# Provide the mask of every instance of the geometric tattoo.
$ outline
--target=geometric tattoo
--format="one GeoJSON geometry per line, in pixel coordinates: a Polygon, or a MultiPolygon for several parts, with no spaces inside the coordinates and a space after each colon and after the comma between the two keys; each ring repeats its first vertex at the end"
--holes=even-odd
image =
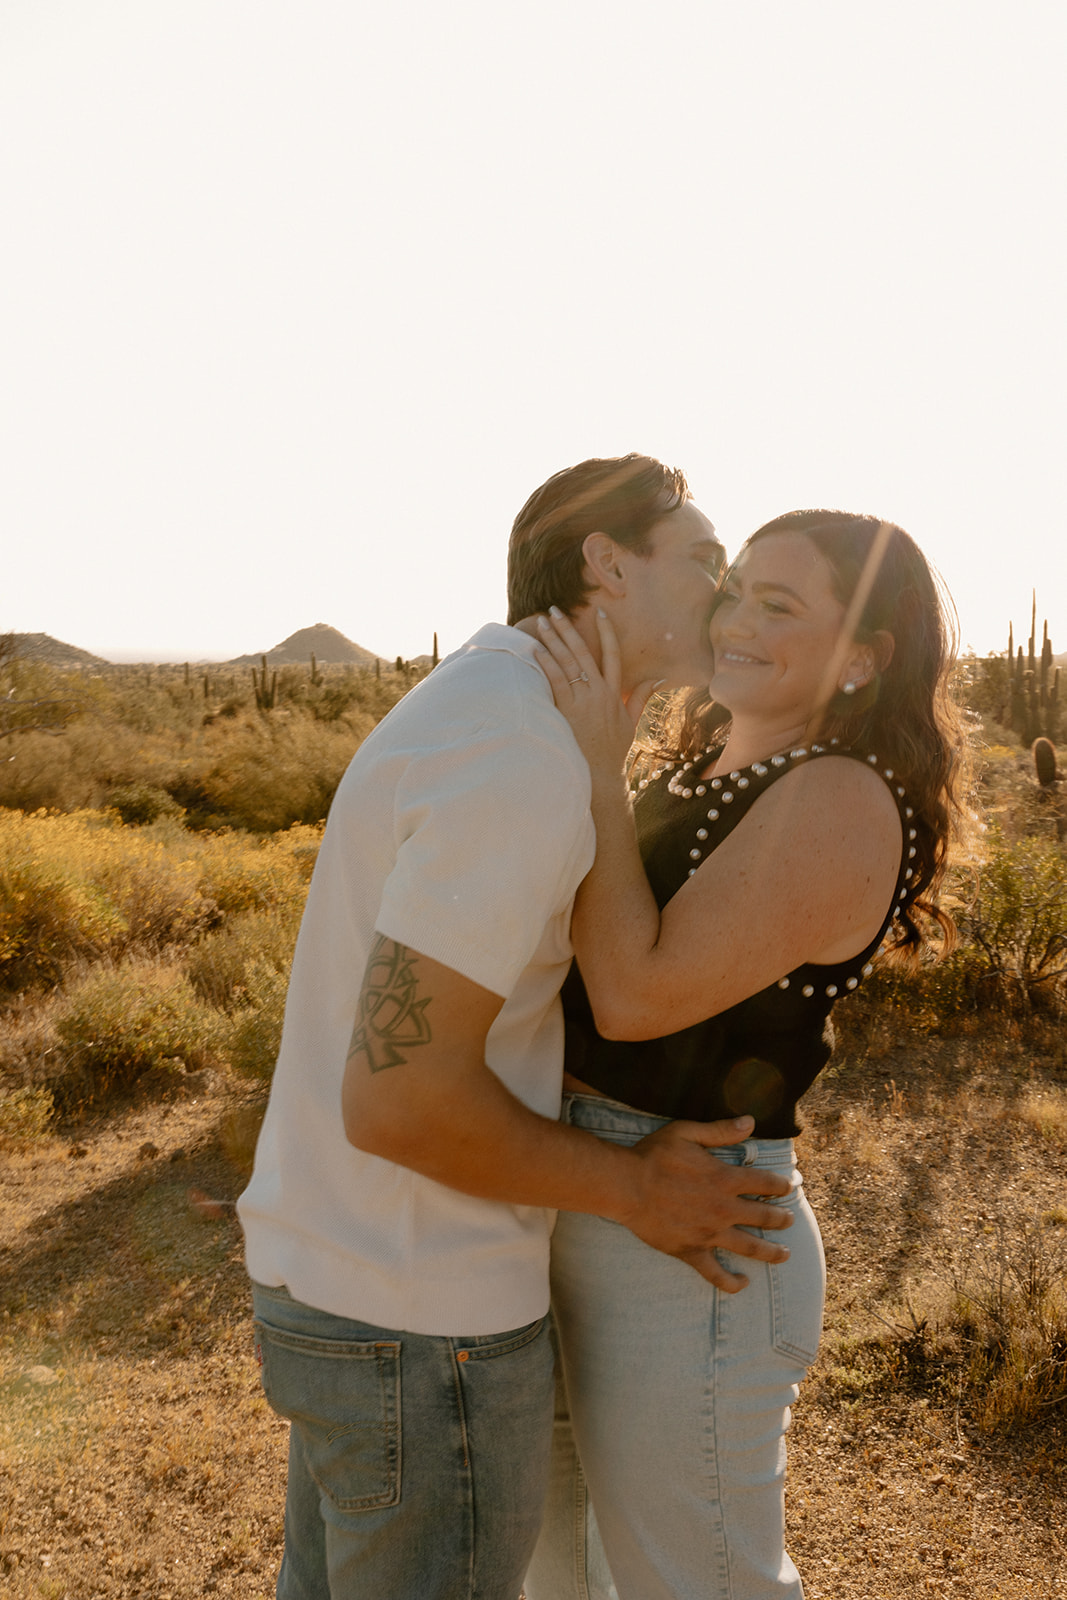
{"type": "Polygon", "coordinates": [[[417,956],[406,947],[377,933],[369,958],[347,1059],[365,1053],[372,1074],[407,1061],[402,1049],[430,1042],[432,1036],[429,1022],[425,1014],[431,998],[416,999],[417,985],[413,964],[417,956]]]}

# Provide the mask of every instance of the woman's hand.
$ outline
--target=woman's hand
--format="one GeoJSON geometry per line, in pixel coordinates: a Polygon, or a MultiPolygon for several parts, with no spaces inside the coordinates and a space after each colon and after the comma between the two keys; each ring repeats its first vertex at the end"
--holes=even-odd
{"type": "Polygon", "coordinates": [[[622,674],[618,639],[608,617],[599,609],[596,614],[602,665],[600,669],[575,626],[554,606],[549,617],[538,617],[540,643],[536,656],[550,683],[556,706],[568,721],[593,774],[617,777],[622,771],[644,707],[656,684],[646,681],[624,699],[621,688],[622,674]]]}

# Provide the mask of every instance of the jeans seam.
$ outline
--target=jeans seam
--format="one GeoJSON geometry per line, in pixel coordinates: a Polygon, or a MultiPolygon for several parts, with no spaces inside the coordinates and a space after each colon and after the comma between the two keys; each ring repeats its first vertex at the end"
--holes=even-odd
{"type": "Polygon", "coordinates": [[[476,1579],[475,1566],[476,1538],[474,1498],[470,1444],[462,1382],[461,1368],[455,1343],[450,1341],[449,1356],[462,1450],[462,1464],[464,1475],[465,1501],[465,1513],[467,1525],[467,1570],[468,1594],[474,1596],[476,1579]]]}
{"type": "Polygon", "coordinates": [[[575,1483],[574,1526],[575,1531],[574,1564],[575,1585],[577,1600],[590,1600],[587,1579],[588,1524],[589,1516],[589,1490],[580,1462],[576,1466],[575,1483]]]}

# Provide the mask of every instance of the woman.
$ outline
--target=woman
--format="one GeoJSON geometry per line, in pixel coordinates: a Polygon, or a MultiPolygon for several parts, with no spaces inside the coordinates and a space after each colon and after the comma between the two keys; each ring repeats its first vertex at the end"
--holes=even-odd
{"type": "MultiPolygon", "coordinates": [[[[880,950],[914,958],[935,922],[949,938],[952,926],[932,901],[943,874],[957,776],[958,728],[947,694],[948,632],[935,583],[921,553],[903,530],[872,518],[822,511],[789,513],[756,531],[728,573],[710,626],[715,665],[709,691],[685,702],[668,728],[669,754],[638,761],[631,797],[622,774],[634,725],[618,694],[617,650],[606,621],[601,622],[602,672],[564,617],[542,625],[542,665],[591,765],[598,854],[575,907],[573,935],[583,982],[567,990],[569,1120],[619,1142],[634,1142],[667,1118],[754,1114],[754,1137],[717,1156],[792,1176],[790,1258],[784,1265],[752,1264],[727,1295],[602,1219],[562,1214],[553,1243],[553,1297],[574,1434],[620,1600],[783,1600],[803,1593],[783,1540],[784,1437],[797,1384],[815,1355],[821,1325],[824,1273],[818,1230],[793,1163],[796,1103],[831,1055],[831,1006],[860,983],[880,950]]],[[[574,1515],[585,1516],[584,1483],[558,1479],[549,1523],[526,1586],[529,1600],[558,1600],[572,1590],[574,1515]]]]}

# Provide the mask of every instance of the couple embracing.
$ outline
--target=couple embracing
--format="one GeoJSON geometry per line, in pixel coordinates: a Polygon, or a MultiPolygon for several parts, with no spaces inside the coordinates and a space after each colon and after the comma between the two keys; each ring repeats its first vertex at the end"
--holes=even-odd
{"type": "Polygon", "coordinates": [[[361,745],[333,801],[294,957],[281,1050],[251,1182],[240,1202],[266,1397],[291,1426],[280,1600],[516,1600],[524,1584],[528,1600],[795,1600],[803,1591],[783,1540],[784,1442],[791,1404],[819,1341],[825,1273],[817,1228],[793,1161],[797,1102],[831,1054],[830,1009],[863,980],[880,950],[904,957],[920,948],[944,867],[957,761],[945,617],[931,572],[913,541],[895,525],[837,512],[792,512],[753,533],[731,566],[680,472],[637,454],[567,468],[535,491],[514,522],[509,555],[509,625],[487,625],[407,696],[361,745]],[[634,724],[652,687],[675,694],[635,756],[634,724]]]}

